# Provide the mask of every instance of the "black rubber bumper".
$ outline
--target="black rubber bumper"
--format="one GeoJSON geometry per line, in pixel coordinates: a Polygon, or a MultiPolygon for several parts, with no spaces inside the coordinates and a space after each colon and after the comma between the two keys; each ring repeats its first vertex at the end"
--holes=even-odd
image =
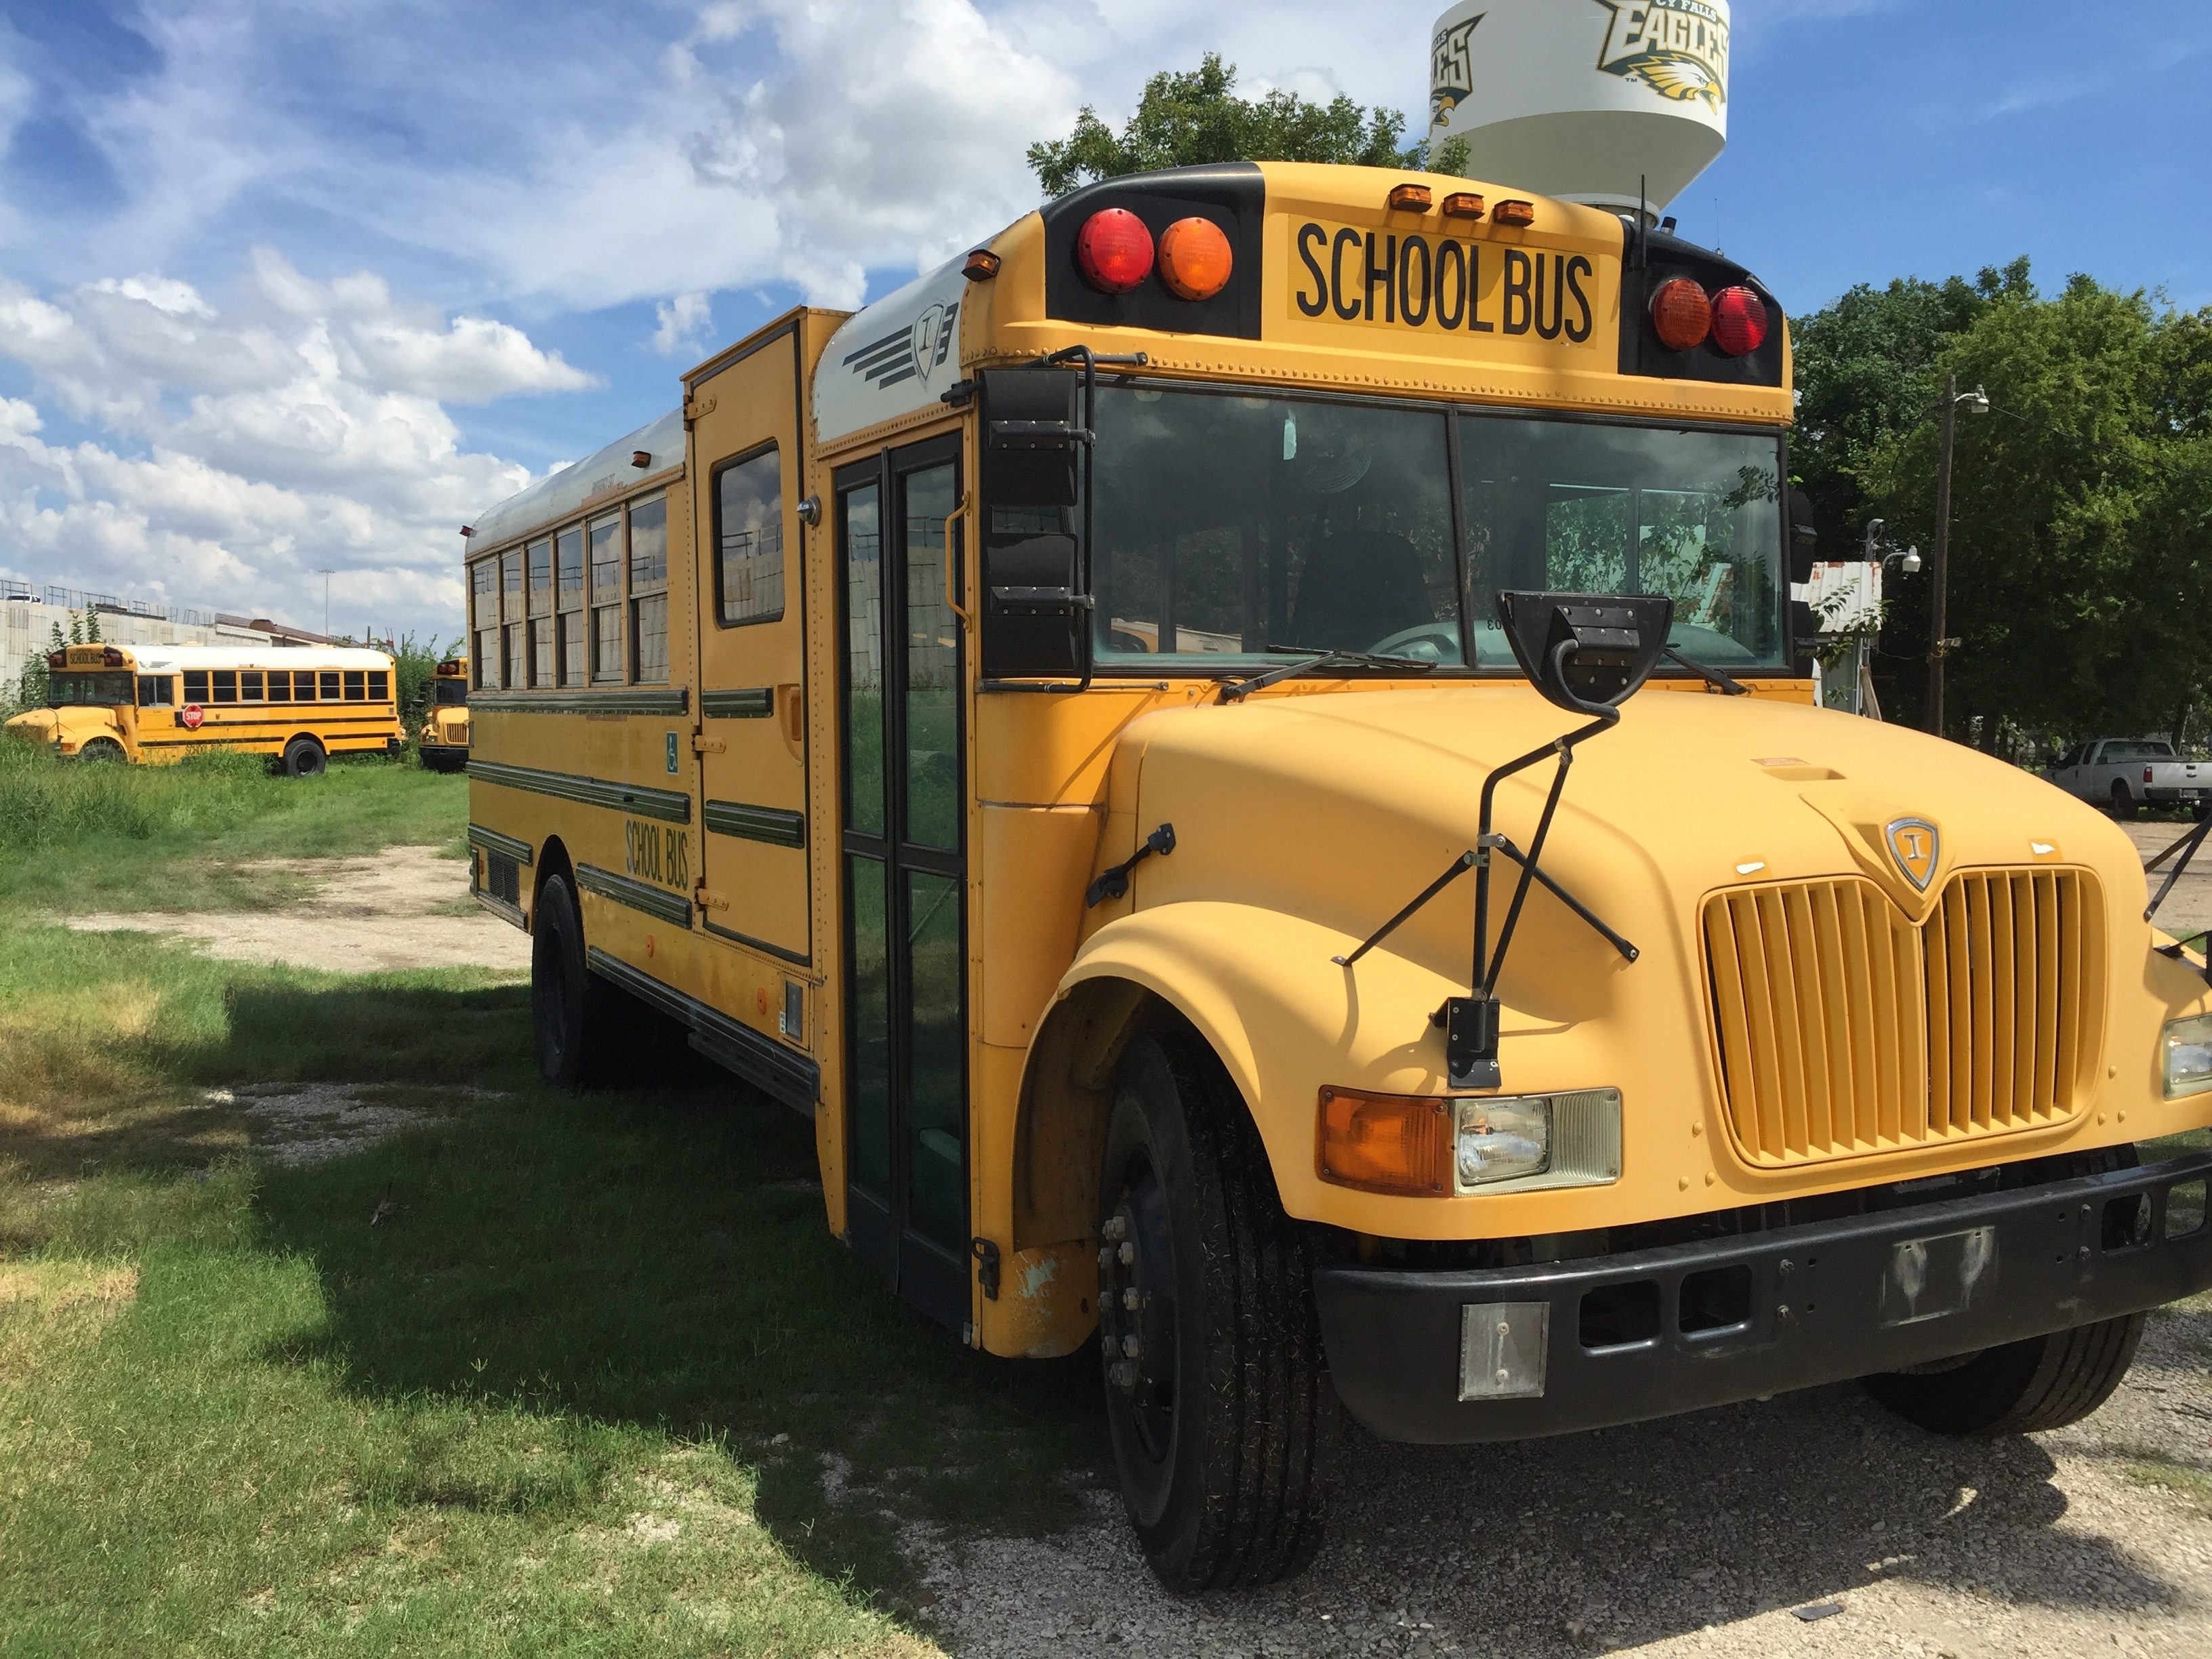
{"type": "Polygon", "coordinates": [[[1382,1438],[1431,1444],[1516,1439],[1644,1420],[1898,1369],[2149,1309],[2212,1285],[2212,1237],[2200,1188],[2169,1212],[2172,1188],[2212,1175],[2212,1152],[2045,1185],[1688,1244],[1520,1267],[1433,1273],[1329,1266],[1315,1277],[1320,1320],[1336,1389],[1352,1414],[1382,1438]],[[1543,1334],[1541,1394],[1510,1398],[1462,1398],[1462,1329],[1509,1324],[1543,1334]],[[1515,1304],[1518,1310],[1496,1321],[1465,1310],[1515,1304]]]}

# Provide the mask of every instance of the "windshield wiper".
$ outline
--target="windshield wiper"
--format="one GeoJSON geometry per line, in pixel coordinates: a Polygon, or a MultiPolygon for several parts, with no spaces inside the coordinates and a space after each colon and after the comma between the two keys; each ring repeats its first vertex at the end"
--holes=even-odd
{"type": "Polygon", "coordinates": [[[1319,650],[1310,647],[1268,645],[1267,653],[1311,652],[1299,660],[1274,667],[1242,681],[1224,682],[1218,701],[1224,703],[1238,700],[1249,693],[1311,669],[1342,665],[1351,665],[1424,673],[1434,671],[1437,661],[1341,649],[1319,650]]]}
{"type": "Polygon", "coordinates": [[[1698,675],[1723,695],[1736,696],[1750,695],[1749,689],[1720,671],[1694,661],[1677,651],[1671,645],[1662,647],[1663,655],[1698,675]]]}

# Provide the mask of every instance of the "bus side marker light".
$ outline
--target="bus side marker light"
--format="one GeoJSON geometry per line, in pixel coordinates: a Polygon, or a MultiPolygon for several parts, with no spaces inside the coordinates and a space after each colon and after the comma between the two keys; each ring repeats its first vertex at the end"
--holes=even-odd
{"type": "Polygon", "coordinates": [[[1135,289],[1151,275],[1154,259],[1154,245],[1150,231],[1137,216],[1125,209],[1108,208],[1092,215],[1078,233],[1076,251],[1079,264],[1086,281],[1104,293],[1119,295],[1135,289]]]}
{"type": "Polygon", "coordinates": [[[1424,185],[1401,184],[1393,188],[1387,197],[1387,209],[1393,211],[1410,211],[1425,213],[1430,210],[1432,199],[1431,189],[1424,185]]]}
{"type": "Polygon", "coordinates": [[[1651,320],[1661,342],[1671,350],[1690,350],[1705,341],[1711,327],[1713,308],[1703,288],[1694,280],[1680,276],[1662,283],[1653,295],[1650,305],[1651,320]]]}
{"type": "Polygon", "coordinates": [[[1158,264],[1163,282],[1178,297],[1193,301],[1212,298],[1227,285],[1233,268],[1233,252],[1228,239],[1218,225],[1206,218],[1194,216],[1174,222],[1162,234],[1158,247],[1158,264]]]}
{"type": "Polygon", "coordinates": [[[1492,211],[1493,222],[1506,226],[1525,228],[1534,224],[1535,215],[1533,203],[1528,200],[1512,199],[1500,202],[1492,211]]]}
{"type": "Polygon", "coordinates": [[[1364,1191],[1399,1194],[1443,1195],[1451,1191],[1453,1123],[1450,1103],[1442,1098],[1361,1094],[1326,1087],[1320,1091],[1317,1121],[1316,1171],[1322,1181],[1364,1191]]]}
{"type": "Polygon", "coordinates": [[[1756,351],[1763,343],[1769,329],[1768,309],[1755,292],[1741,285],[1723,289],[1712,301],[1711,326],[1714,343],[1725,356],[1740,356],[1756,351]]]}
{"type": "Polygon", "coordinates": [[[975,249],[966,255],[963,269],[963,276],[970,282],[986,281],[995,276],[1000,269],[1001,260],[999,255],[987,249],[975,249]]]}
{"type": "Polygon", "coordinates": [[[1471,192],[1455,192],[1446,196],[1442,204],[1442,213],[1448,218],[1480,219],[1485,213],[1485,199],[1480,194],[1471,192]]]}

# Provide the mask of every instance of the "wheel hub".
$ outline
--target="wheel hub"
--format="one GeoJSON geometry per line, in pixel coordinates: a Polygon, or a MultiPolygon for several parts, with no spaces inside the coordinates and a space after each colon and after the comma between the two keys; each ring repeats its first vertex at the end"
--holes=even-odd
{"type": "Polygon", "coordinates": [[[1126,1414],[1145,1450],[1154,1458],[1164,1457],[1171,1438],[1176,1353],[1173,1261],[1164,1205],[1157,1181],[1147,1172],[1124,1192],[1121,1202],[1101,1224],[1099,1261],[1100,1340],[1109,1402],[1126,1414]]]}

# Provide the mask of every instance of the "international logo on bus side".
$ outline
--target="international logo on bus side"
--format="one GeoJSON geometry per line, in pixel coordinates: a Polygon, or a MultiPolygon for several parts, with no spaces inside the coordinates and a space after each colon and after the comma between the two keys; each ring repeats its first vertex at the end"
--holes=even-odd
{"type": "Polygon", "coordinates": [[[204,711],[202,706],[196,704],[187,704],[182,708],[179,717],[181,724],[188,730],[197,730],[204,721],[204,711]]]}
{"type": "Polygon", "coordinates": [[[1934,824],[1917,817],[1902,817],[1888,823],[1884,828],[1887,844],[1899,867],[1917,890],[1925,892],[1932,878],[1939,855],[1939,835],[1934,824]]]}
{"type": "Polygon", "coordinates": [[[1596,65],[1597,69],[1644,85],[1662,96],[1674,101],[1704,100],[1716,113],[1726,98],[1729,26],[1717,8],[1702,0],[1595,0],[1612,13],[1596,65]]]}

